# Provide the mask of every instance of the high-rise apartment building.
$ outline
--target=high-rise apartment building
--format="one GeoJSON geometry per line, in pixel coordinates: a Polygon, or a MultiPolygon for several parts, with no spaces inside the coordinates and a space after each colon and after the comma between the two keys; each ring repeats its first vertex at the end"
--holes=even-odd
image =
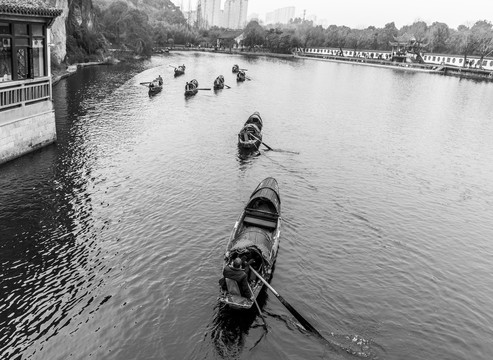
{"type": "Polygon", "coordinates": [[[248,6],[248,0],[226,0],[224,5],[223,18],[222,26],[227,28],[234,29],[238,29],[242,28],[246,25],[248,6]]]}
{"type": "Polygon", "coordinates": [[[221,11],[220,7],[221,3],[221,0],[198,0],[197,5],[197,22],[199,27],[208,29],[213,26],[221,26],[221,11]]]}
{"type": "Polygon", "coordinates": [[[282,24],[286,24],[290,21],[289,20],[295,17],[295,7],[283,7],[285,8],[280,8],[266,14],[266,24],[274,24],[278,23],[282,24]]]}

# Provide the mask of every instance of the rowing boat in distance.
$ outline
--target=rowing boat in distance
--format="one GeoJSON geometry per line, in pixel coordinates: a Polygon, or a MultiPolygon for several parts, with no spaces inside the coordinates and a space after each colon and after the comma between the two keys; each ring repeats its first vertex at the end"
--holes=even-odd
{"type": "Polygon", "coordinates": [[[220,75],[214,80],[213,89],[216,90],[223,89],[224,87],[224,77],[221,75],[220,75]]]}
{"type": "Polygon", "coordinates": [[[241,82],[246,80],[246,76],[245,71],[241,70],[239,70],[237,74],[237,81],[240,81],[241,82]]]}
{"type": "Polygon", "coordinates": [[[174,70],[174,74],[175,78],[177,76],[183,75],[185,73],[185,69],[186,69],[185,65],[181,65],[177,67],[174,70]]]}
{"type": "MultiPolygon", "coordinates": [[[[269,177],[260,182],[249,198],[248,202],[235,224],[226,248],[223,260],[223,274],[225,268],[233,266],[235,259],[241,259],[242,263],[249,264],[268,282],[271,278],[274,264],[276,260],[279,246],[281,223],[281,204],[279,188],[276,179],[269,177]]],[[[219,300],[234,309],[248,309],[252,307],[254,301],[258,296],[263,286],[263,282],[251,271],[246,268],[248,285],[253,295],[252,297],[245,297],[240,283],[230,278],[224,278],[219,300]]]]}
{"type": "Polygon", "coordinates": [[[149,95],[153,95],[156,94],[162,90],[163,80],[161,76],[158,76],[158,77],[149,83],[148,87],[149,91],[149,95]]]}
{"type": "Polygon", "coordinates": [[[259,147],[262,141],[262,133],[261,133],[263,125],[262,119],[258,111],[249,116],[249,117],[238,134],[238,148],[246,150],[258,150],[259,147]]]}
{"type": "Polygon", "coordinates": [[[190,96],[195,95],[198,91],[198,81],[195,79],[194,79],[189,82],[186,83],[185,90],[185,96],[190,96]]]}

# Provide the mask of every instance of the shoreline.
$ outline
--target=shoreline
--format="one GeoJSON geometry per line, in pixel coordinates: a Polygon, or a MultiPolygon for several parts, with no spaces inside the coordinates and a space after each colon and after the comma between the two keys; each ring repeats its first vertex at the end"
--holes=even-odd
{"type": "Polygon", "coordinates": [[[216,50],[213,48],[177,48],[170,49],[173,51],[195,51],[202,52],[219,53],[231,55],[256,56],[262,56],[289,59],[299,59],[332,62],[342,64],[360,65],[381,68],[411,72],[416,72],[427,73],[472,80],[493,82],[493,72],[486,70],[474,69],[458,67],[447,65],[421,64],[413,63],[399,63],[382,60],[357,58],[346,57],[342,58],[330,56],[321,56],[301,55],[297,53],[283,54],[267,52],[263,52],[232,50],[216,50]]]}
{"type": "Polygon", "coordinates": [[[119,62],[118,60],[114,60],[110,61],[106,61],[102,62],[101,61],[81,63],[72,64],[67,66],[65,70],[52,70],[51,79],[52,77],[52,87],[62,80],[76,73],[79,67],[86,67],[104,65],[113,65],[119,62]]]}

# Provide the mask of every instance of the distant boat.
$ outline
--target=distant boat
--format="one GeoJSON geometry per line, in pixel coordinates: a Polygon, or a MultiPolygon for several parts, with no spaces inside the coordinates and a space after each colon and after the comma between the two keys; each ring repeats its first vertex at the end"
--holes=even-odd
{"type": "Polygon", "coordinates": [[[214,81],[214,82],[213,86],[214,90],[223,89],[224,87],[224,77],[221,75],[219,75],[214,81]]]}
{"type": "Polygon", "coordinates": [[[195,79],[194,79],[189,82],[186,83],[185,90],[185,96],[189,96],[194,95],[198,92],[198,81],[195,79]]]}
{"type": "Polygon", "coordinates": [[[237,81],[245,81],[246,77],[246,75],[244,71],[243,70],[239,70],[237,74],[237,81]]]}
{"type": "MultiPolygon", "coordinates": [[[[250,266],[254,268],[266,281],[270,281],[279,246],[281,222],[281,203],[278,183],[274,178],[268,177],[261,182],[252,193],[247,204],[236,222],[226,248],[223,263],[223,268],[231,265],[235,258],[240,258],[246,262],[253,262],[250,266]]],[[[251,299],[243,296],[238,283],[232,279],[227,278],[219,300],[234,309],[250,309],[254,303],[251,299]]],[[[253,294],[253,299],[257,298],[263,286],[263,282],[251,271],[248,280],[248,284],[253,294]]]]}
{"type": "Polygon", "coordinates": [[[155,79],[151,82],[150,82],[148,86],[149,90],[149,95],[153,95],[161,91],[162,90],[163,80],[160,75],[159,77],[155,79]]]}
{"type": "Polygon", "coordinates": [[[238,135],[238,147],[245,150],[258,150],[262,141],[262,133],[261,133],[263,125],[262,118],[258,112],[254,112],[247,120],[238,135]]]}
{"type": "Polygon", "coordinates": [[[177,76],[183,75],[185,73],[185,69],[186,69],[185,65],[183,65],[176,67],[174,70],[174,74],[175,78],[177,76]]]}
{"type": "Polygon", "coordinates": [[[237,73],[239,71],[239,67],[236,63],[234,66],[233,64],[232,71],[233,73],[237,73]]]}

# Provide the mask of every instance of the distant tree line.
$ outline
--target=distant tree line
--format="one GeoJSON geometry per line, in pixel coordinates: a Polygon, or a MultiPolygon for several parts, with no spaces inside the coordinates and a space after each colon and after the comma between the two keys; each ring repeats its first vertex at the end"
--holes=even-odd
{"type": "MultiPolygon", "coordinates": [[[[235,45],[277,53],[290,53],[293,48],[324,47],[345,48],[357,51],[370,50],[391,50],[391,43],[398,37],[406,33],[413,36],[422,51],[432,53],[454,54],[487,56],[493,52],[493,27],[491,22],[484,20],[478,21],[471,26],[461,25],[456,29],[450,28],[446,23],[436,22],[428,25],[421,20],[397,29],[393,21],[380,28],[372,26],[365,29],[352,29],[346,26],[331,25],[325,28],[310,21],[294,18],[288,24],[263,26],[256,21],[250,21],[244,29],[242,42],[236,45],[233,39],[222,39],[222,46],[229,47],[235,45]]],[[[174,46],[176,44],[205,45],[214,46],[226,29],[216,27],[206,30],[200,30],[187,24],[182,12],[165,9],[152,14],[152,21],[145,12],[130,6],[125,1],[115,1],[105,9],[96,8],[96,26],[93,32],[74,29],[68,29],[67,50],[72,56],[86,59],[104,52],[111,48],[122,49],[137,55],[150,56],[154,47],[174,46]]]]}
{"type": "Polygon", "coordinates": [[[397,29],[394,22],[388,23],[382,29],[371,26],[365,29],[352,29],[346,26],[331,25],[324,29],[321,25],[315,26],[312,21],[308,21],[298,18],[290,20],[289,24],[263,27],[256,21],[251,21],[245,28],[243,44],[249,48],[262,47],[274,52],[290,52],[293,47],[305,48],[310,47],[326,47],[343,48],[355,50],[391,50],[390,43],[403,34],[413,35],[422,51],[431,53],[460,54],[465,56],[474,55],[484,57],[493,53],[493,27],[491,22],[484,20],[478,21],[471,26],[461,25],[456,29],[451,28],[445,23],[435,22],[428,26],[425,22],[421,21],[397,29]]]}

